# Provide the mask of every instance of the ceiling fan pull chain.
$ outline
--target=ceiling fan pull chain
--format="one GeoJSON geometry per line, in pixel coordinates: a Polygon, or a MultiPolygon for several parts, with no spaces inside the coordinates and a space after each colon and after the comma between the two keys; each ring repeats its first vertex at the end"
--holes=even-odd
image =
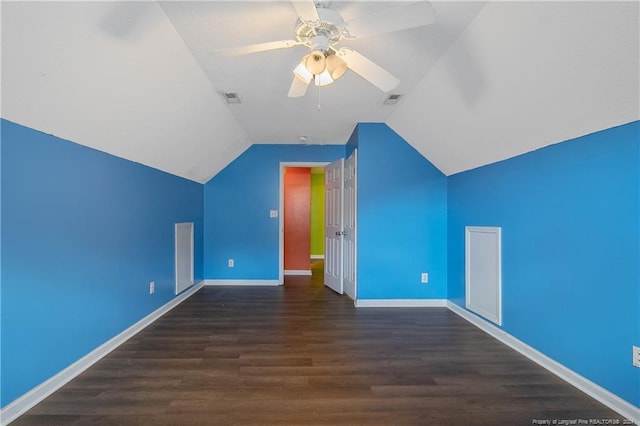
{"type": "Polygon", "coordinates": [[[317,86],[318,88],[318,97],[317,110],[320,111],[321,111],[320,98],[320,87],[322,86],[317,86]]]}

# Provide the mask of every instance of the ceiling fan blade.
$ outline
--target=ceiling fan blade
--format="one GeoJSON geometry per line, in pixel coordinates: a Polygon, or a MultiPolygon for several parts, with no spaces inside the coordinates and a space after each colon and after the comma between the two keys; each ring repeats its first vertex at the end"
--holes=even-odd
{"type": "Polygon", "coordinates": [[[303,44],[301,42],[293,40],[282,40],[280,41],[268,42],[239,47],[222,49],[211,52],[212,55],[225,55],[234,56],[255,53],[272,50],[289,48],[303,44]]]}
{"type": "Polygon", "coordinates": [[[294,98],[296,97],[300,97],[304,96],[308,88],[308,84],[303,81],[295,76],[294,77],[288,93],[288,97],[294,98]]]}
{"type": "Polygon", "coordinates": [[[351,70],[370,82],[384,92],[388,92],[394,89],[399,84],[400,80],[373,62],[356,51],[349,48],[343,48],[338,51],[337,55],[342,58],[351,70]]]}
{"type": "Polygon", "coordinates": [[[315,4],[314,0],[306,0],[302,1],[300,0],[292,0],[291,2],[298,16],[302,18],[307,21],[318,21],[320,20],[315,4]]]}
{"type": "Polygon", "coordinates": [[[358,38],[361,38],[428,25],[435,21],[435,10],[429,1],[419,1],[411,4],[398,6],[373,14],[354,19],[347,22],[347,28],[350,34],[358,38]]]}

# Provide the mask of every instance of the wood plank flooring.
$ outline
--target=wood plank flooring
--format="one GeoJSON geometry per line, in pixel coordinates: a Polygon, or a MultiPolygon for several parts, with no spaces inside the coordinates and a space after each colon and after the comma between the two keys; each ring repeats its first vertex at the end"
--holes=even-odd
{"type": "Polygon", "coordinates": [[[623,419],[612,411],[443,308],[418,309],[354,309],[352,301],[321,286],[321,271],[314,270],[314,277],[287,277],[284,287],[206,287],[15,421],[12,425],[460,425],[532,425],[534,420],[579,419],[623,419]]]}

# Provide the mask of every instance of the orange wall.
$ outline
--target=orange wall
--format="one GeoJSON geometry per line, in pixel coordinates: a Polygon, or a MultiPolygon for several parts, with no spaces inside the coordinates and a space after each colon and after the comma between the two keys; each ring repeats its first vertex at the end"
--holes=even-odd
{"type": "Polygon", "coordinates": [[[310,270],[310,215],[311,181],[310,168],[289,167],[285,169],[284,180],[284,270],[310,270]]]}

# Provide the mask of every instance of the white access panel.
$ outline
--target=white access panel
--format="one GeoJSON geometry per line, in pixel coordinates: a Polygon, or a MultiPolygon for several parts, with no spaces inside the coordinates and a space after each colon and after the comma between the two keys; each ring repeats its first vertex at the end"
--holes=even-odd
{"type": "Polygon", "coordinates": [[[466,292],[466,308],[497,324],[502,326],[501,285],[501,227],[465,227],[465,270],[466,292]]]}
{"type": "Polygon", "coordinates": [[[194,250],[193,223],[175,223],[175,274],[176,284],[175,293],[178,294],[194,283],[194,250]]]}

